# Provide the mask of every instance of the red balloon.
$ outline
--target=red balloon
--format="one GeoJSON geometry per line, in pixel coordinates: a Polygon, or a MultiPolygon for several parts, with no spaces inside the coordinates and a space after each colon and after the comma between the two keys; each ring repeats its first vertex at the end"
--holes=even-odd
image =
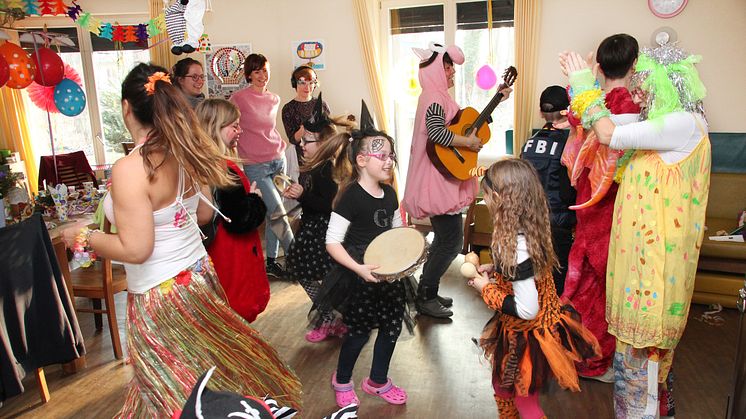
{"type": "Polygon", "coordinates": [[[19,46],[9,42],[0,45],[0,55],[5,59],[9,66],[9,79],[6,84],[9,88],[20,89],[27,87],[34,80],[35,65],[28,54],[19,46]]]}
{"type": "Polygon", "coordinates": [[[54,86],[60,83],[64,76],[64,63],[58,54],[50,48],[42,47],[30,53],[32,61],[36,67],[34,78],[34,81],[39,84],[45,86],[54,86]]]}
{"type": "Polygon", "coordinates": [[[9,67],[7,62],[1,54],[0,56],[0,87],[4,86],[5,84],[9,79],[9,67]]]}

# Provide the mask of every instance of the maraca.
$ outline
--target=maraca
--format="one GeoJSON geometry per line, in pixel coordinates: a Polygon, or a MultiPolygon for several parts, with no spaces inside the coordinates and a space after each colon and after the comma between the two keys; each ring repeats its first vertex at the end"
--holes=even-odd
{"type": "Polygon", "coordinates": [[[479,257],[473,252],[469,252],[465,257],[465,262],[460,266],[460,271],[463,276],[471,281],[474,278],[479,276],[477,265],[479,262],[479,257]]]}

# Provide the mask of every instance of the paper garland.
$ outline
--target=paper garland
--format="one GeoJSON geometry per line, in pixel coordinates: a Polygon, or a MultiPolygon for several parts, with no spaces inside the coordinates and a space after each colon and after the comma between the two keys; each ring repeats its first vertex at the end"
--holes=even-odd
{"type": "MultiPolygon", "coordinates": [[[[116,23],[104,22],[85,11],[74,1],[69,5],[62,0],[0,0],[0,8],[17,8],[22,10],[28,15],[42,16],[47,15],[67,15],[79,26],[100,37],[119,43],[137,43],[146,46],[149,39],[166,32],[165,14],[162,13],[146,22],[135,25],[120,25],[116,23]]],[[[210,50],[209,40],[206,34],[202,34],[199,51],[205,52],[210,50]]]]}

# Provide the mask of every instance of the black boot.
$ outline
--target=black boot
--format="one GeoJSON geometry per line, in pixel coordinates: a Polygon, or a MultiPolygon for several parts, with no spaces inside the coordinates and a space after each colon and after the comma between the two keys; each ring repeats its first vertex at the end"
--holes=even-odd
{"type": "Polygon", "coordinates": [[[416,308],[419,314],[437,318],[450,318],[454,313],[446,307],[438,298],[436,289],[429,287],[420,285],[416,302],[416,308]]]}
{"type": "Polygon", "coordinates": [[[417,300],[416,305],[417,310],[420,315],[424,315],[436,318],[449,318],[453,316],[453,312],[443,305],[437,298],[435,298],[428,300],[417,300]]]}
{"type": "Polygon", "coordinates": [[[266,266],[266,274],[272,276],[278,279],[282,279],[286,276],[286,272],[280,264],[276,262],[275,258],[267,257],[266,266]]]}
{"type": "Polygon", "coordinates": [[[448,308],[452,306],[453,304],[453,299],[449,297],[445,297],[438,295],[437,294],[436,298],[443,306],[448,308]]]}

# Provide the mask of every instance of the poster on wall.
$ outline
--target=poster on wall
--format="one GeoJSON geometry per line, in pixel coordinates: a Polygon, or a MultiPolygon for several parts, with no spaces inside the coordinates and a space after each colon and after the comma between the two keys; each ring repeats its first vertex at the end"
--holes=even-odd
{"type": "Polygon", "coordinates": [[[212,45],[212,51],[206,52],[206,68],[208,91],[208,97],[213,98],[218,98],[229,99],[234,92],[247,86],[248,84],[245,80],[243,68],[244,62],[246,58],[252,52],[251,44],[235,44],[233,45],[212,45]]]}
{"type": "Polygon", "coordinates": [[[291,43],[291,46],[293,58],[293,68],[297,68],[298,66],[305,65],[312,67],[315,70],[325,70],[325,44],[323,40],[306,40],[304,41],[295,41],[291,43]]]}

